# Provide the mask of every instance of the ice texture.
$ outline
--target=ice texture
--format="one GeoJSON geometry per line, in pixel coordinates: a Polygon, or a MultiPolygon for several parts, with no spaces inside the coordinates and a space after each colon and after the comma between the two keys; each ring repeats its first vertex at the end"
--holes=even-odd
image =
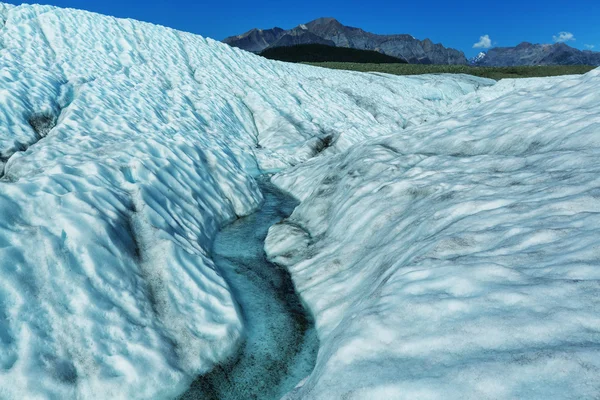
{"type": "Polygon", "coordinates": [[[476,106],[461,99],[494,82],[466,76],[397,77],[336,71],[270,61],[214,41],[154,25],[47,6],[0,6],[0,399],[172,398],[185,390],[194,377],[205,372],[237,351],[245,333],[230,291],[210,258],[211,242],[222,225],[255,211],[263,199],[253,177],[263,171],[291,167],[307,160],[340,153],[367,138],[391,134],[437,119],[456,110],[476,106]]]}
{"type": "Polygon", "coordinates": [[[287,399],[573,399],[596,398],[600,392],[600,140],[600,68],[585,75],[545,79],[506,80],[462,98],[451,116],[358,145],[339,155],[311,160],[277,175],[272,181],[303,201],[289,219],[272,227],[266,241],[268,258],[289,268],[299,293],[315,316],[321,346],[314,373],[287,399]]]}

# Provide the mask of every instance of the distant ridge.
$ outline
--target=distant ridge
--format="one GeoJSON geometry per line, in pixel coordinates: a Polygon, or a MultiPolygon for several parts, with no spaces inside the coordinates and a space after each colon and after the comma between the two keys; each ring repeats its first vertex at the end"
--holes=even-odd
{"type": "Polygon", "coordinates": [[[523,66],[546,65],[583,65],[600,66],[600,52],[584,51],[571,47],[564,43],[546,44],[535,44],[523,42],[515,47],[499,47],[490,49],[487,53],[480,53],[477,58],[472,60],[472,64],[478,66],[523,66]]]}
{"type": "Polygon", "coordinates": [[[302,44],[319,44],[340,47],[374,51],[404,60],[409,63],[420,64],[467,64],[467,60],[463,52],[455,49],[445,47],[441,44],[434,44],[430,39],[420,40],[408,34],[382,35],[375,34],[356,28],[343,25],[337,20],[333,18],[320,18],[308,23],[299,25],[289,30],[274,28],[265,30],[253,29],[243,34],[226,38],[222,41],[234,47],[257,53],[264,51],[265,49],[302,44]]]}

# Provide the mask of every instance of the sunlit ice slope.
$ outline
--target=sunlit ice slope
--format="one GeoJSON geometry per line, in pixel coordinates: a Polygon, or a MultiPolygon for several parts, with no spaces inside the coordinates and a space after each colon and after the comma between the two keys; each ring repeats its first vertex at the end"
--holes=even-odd
{"type": "Polygon", "coordinates": [[[463,98],[465,109],[434,123],[408,129],[394,136],[370,140],[334,157],[315,159],[275,176],[273,181],[303,201],[288,220],[271,227],[266,243],[268,257],[289,268],[301,297],[315,316],[321,347],[314,373],[290,395],[289,399],[571,399],[596,398],[600,392],[600,159],[600,68],[582,76],[545,79],[507,80],[463,98]]]}
{"type": "Polygon", "coordinates": [[[395,77],[332,71],[269,61],[211,40],[149,24],[45,6],[0,6],[0,399],[43,398],[170,398],[182,392],[191,380],[235,352],[243,339],[244,331],[235,302],[209,255],[211,243],[219,227],[256,209],[263,199],[252,177],[265,171],[296,165],[316,156],[338,153],[367,138],[392,133],[435,120],[464,105],[461,98],[493,82],[465,76],[395,77]]]}

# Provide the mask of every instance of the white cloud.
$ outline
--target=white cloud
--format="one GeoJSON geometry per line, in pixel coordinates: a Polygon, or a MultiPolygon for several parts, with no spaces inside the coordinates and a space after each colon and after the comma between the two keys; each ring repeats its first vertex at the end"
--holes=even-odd
{"type": "Polygon", "coordinates": [[[484,36],[480,36],[480,38],[478,42],[473,45],[473,48],[484,48],[486,49],[492,47],[492,42],[489,36],[490,35],[482,35],[484,36]]]}
{"type": "Polygon", "coordinates": [[[558,43],[562,43],[570,41],[574,41],[576,40],[573,34],[569,32],[562,31],[557,35],[553,35],[553,40],[558,43]]]}
{"type": "Polygon", "coordinates": [[[584,47],[589,50],[591,50],[595,48],[595,45],[591,44],[585,44],[584,47]]]}

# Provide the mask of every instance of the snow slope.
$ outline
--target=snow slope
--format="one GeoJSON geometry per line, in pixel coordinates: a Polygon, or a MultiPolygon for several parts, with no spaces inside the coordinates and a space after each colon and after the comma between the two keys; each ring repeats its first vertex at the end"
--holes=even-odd
{"type": "Polygon", "coordinates": [[[464,109],[434,123],[425,124],[388,137],[372,140],[333,157],[315,159],[277,175],[273,181],[303,201],[288,220],[272,227],[265,243],[268,257],[289,268],[301,296],[315,315],[321,346],[316,367],[310,378],[287,397],[291,399],[500,399],[597,398],[600,389],[600,75],[600,68],[583,76],[546,79],[506,80],[461,99],[464,109]]]}
{"type": "Polygon", "coordinates": [[[252,212],[263,199],[252,177],[265,170],[295,165],[316,155],[337,153],[368,137],[394,133],[466,107],[461,97],[493,82],[465,76],[436,76],[407,78],[340,72],[268,61],[211,40],[149,24],[45,6],[0,6],[0,294],[0,399],[71,398],[169,398],[181,393],[197,374],[201,374],[236,351],[245,333],[233,298],[210,257],[210,245],[221,225],[252,212]]]}

